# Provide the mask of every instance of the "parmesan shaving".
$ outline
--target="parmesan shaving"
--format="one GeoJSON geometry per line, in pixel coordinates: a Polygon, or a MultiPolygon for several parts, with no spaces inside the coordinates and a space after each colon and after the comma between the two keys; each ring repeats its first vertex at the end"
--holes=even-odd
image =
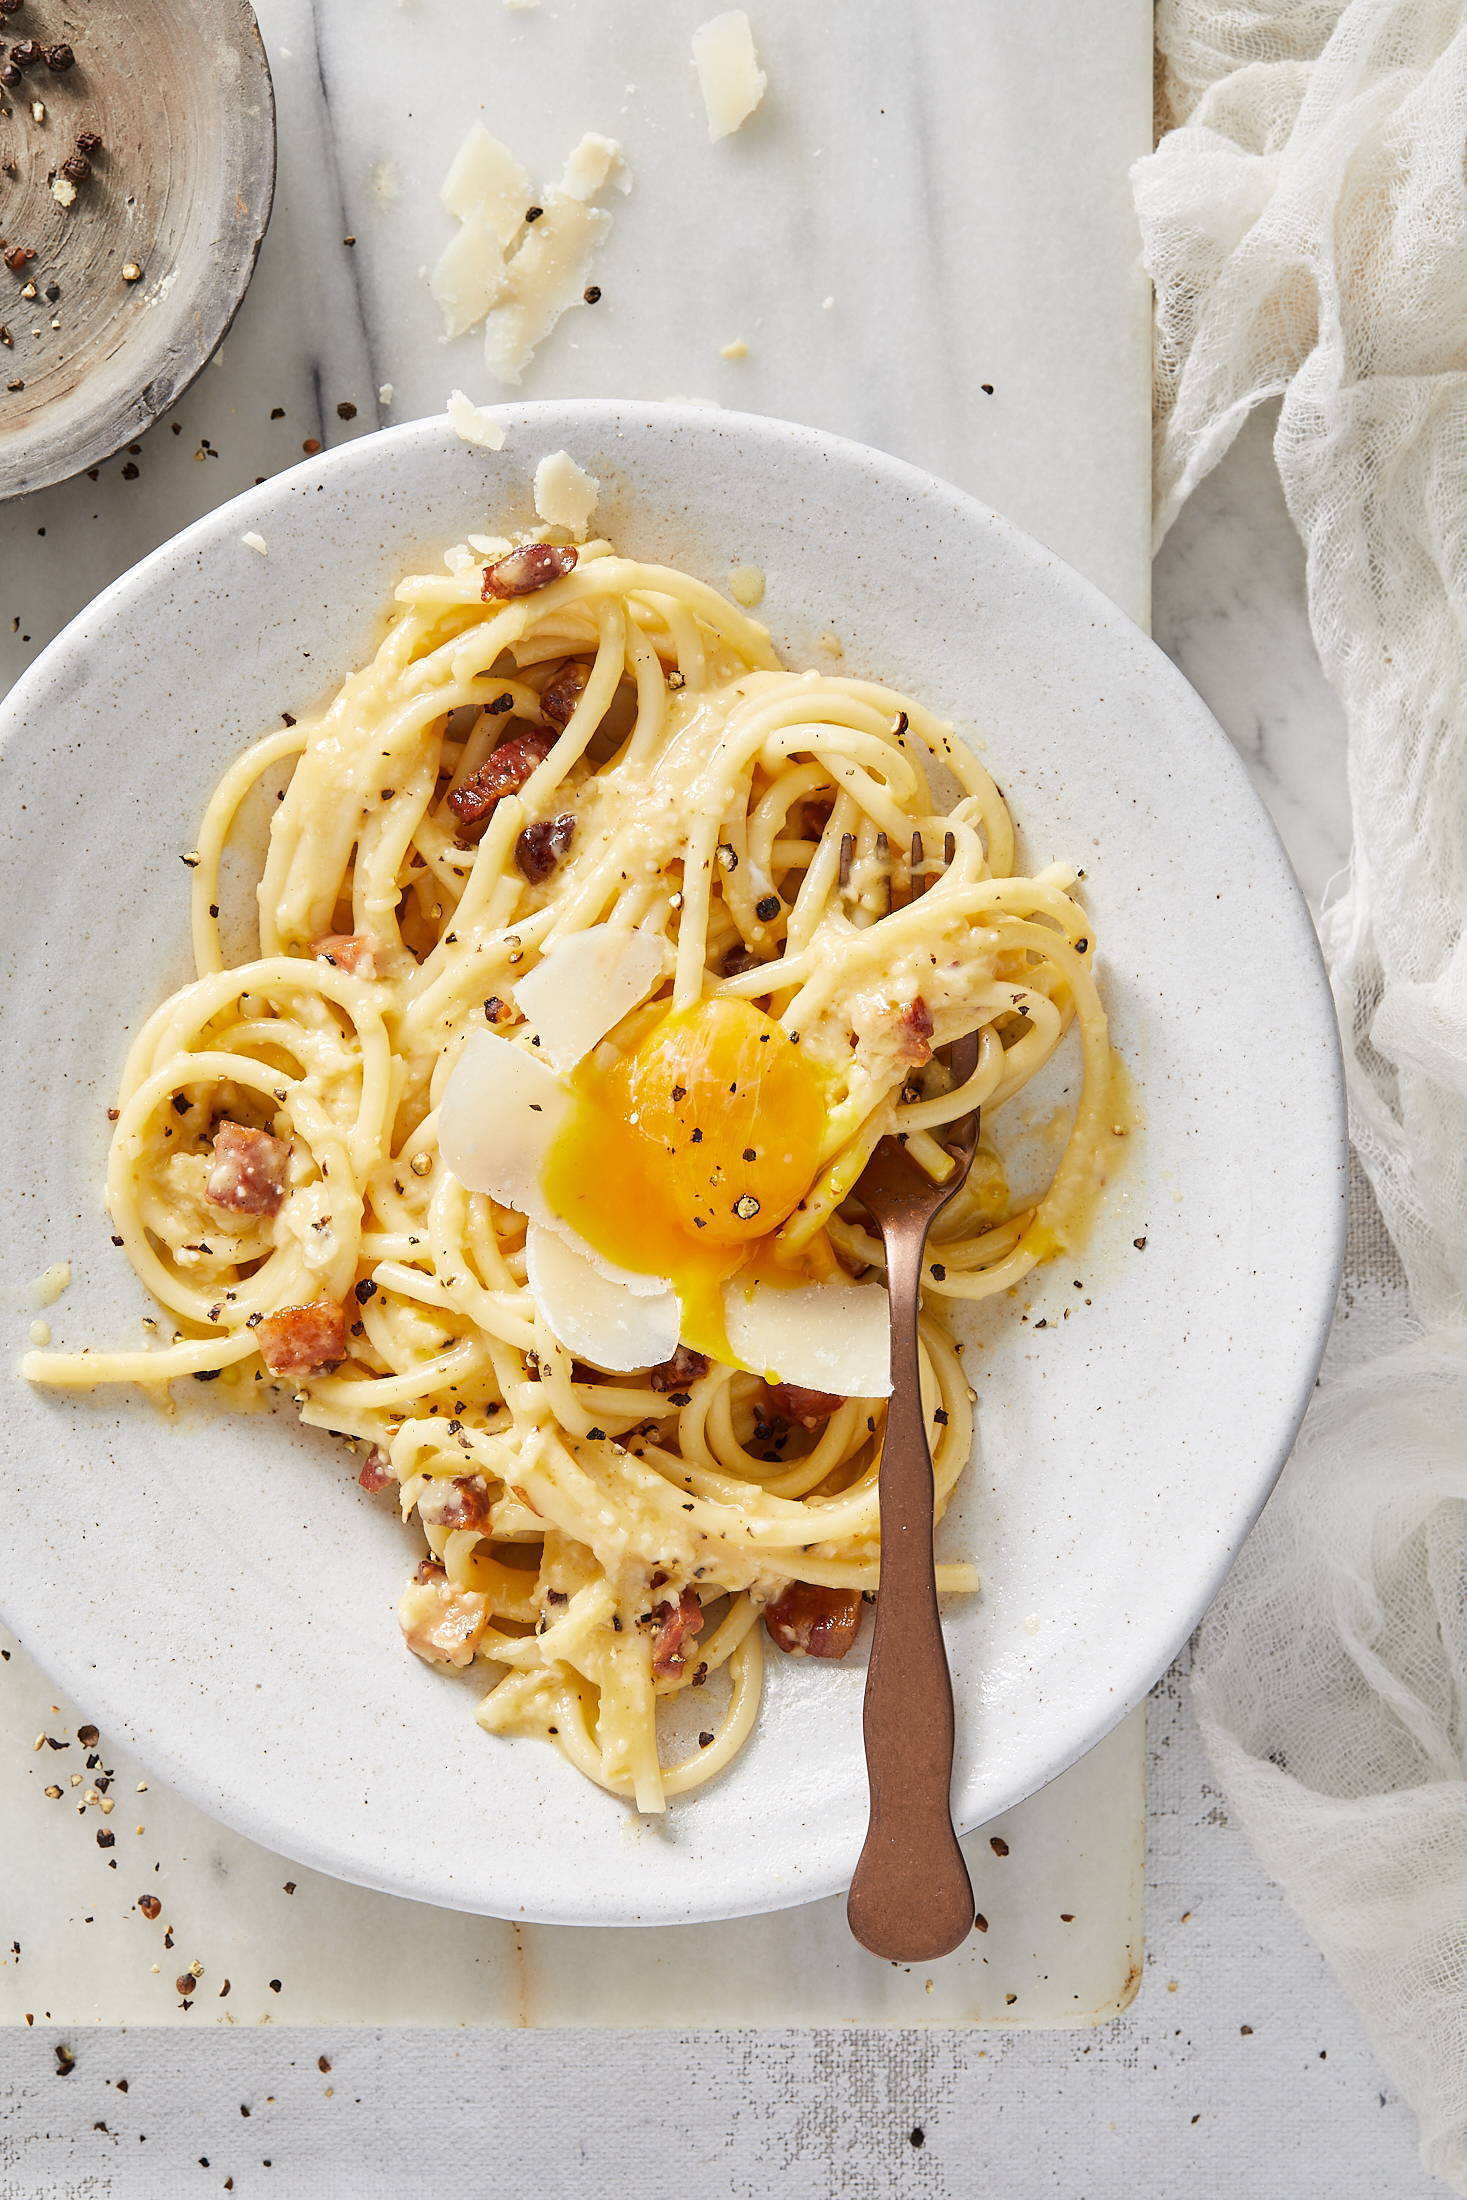
{"type": "Polygon", "coordinates": [[[563,450],[543,456],[536,468],[533,488],[535,508],[541,519],[548,525],[568,530],[578,542],[584,540],[599,495],[600,481],[586,472],[563,450]]]}
{"type": "Polygon", "coordinates": [[[476,214],[485,220],[503,246],[510,242],[534,196],[530,178],[511,151],[476,122],[462,142],[440,190],[440,201],[447,212],[464,222],[476,214]]]}
{"type": "Polygon", "coordinates": [[[743,10],[730,10],[704,23],[693,35],[692,52],[707,116],[710,143],[734,133],[759,105],[768,81],[758,62],[748,16],[743,10]]]}
{"type": "Polygon", "coordinates": [[[241,545],[264,557],[268,554],[268,546],[264,537],[255,531],[247,531],[240,537],[241,545]]]}
{"type": "Polygon", "coordinates": [[[430,291],[443,314],[448,341],[485,322],[487,365],[500,381],[518,383],[538,345],[585,287],[589,262],[611,219],[590,203],[613,183],[624,192],[630,186],[619,144],[598,133],[586,133],[569,154],[559,185],[538,193],[513,153],[476,123],[458,150],[440,192],[441,202],[461,226],[430,272],[430,291]]]}
{"type": "Polygon", "coordinates": [[[595,198],[612,182],[624,193],[631,188],[619,143],[598,133],[586,133],[569,155],[558,188],[567,197],[586,204],[595,198]]]}
{"type": "Polygon", "coordinates": [[[456,236],[449,242],[432,269],[429,280],[430,293],[443,314],[445,339],[451,340],[478,325],[502,295],[506,281],[505,251],[492,225],[476,211],[464,219],[456,236]]]}
{"type": "Polygon", "coordinates": [[[446,407],[449,420],[456,434],[465,442],[492,451],[503,449],[506,433],[489,408],[476,407],[463,391],[455,389],[450,395],[446,407]]]}
{"type": "Polygon", "coordinates": [[[591,259],[610,226],[611,216],[557,190],[549,194],[546,209],[511,262],[504,291],[485,323],[485,361],[491,373],[506,383],[518,385],[535,352],[562,316],[583,293],[591,259]]]}

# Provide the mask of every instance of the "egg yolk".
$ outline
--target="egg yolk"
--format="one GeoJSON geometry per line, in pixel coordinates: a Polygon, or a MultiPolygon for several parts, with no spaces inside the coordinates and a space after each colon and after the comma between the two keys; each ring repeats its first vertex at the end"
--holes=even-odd
{"type": "Polygon", "coordinates": [[[588,1059],[573,1073],[573,1107],[548,1156],[542,1184],[550,1204],[602,1257],[632,1271],[667,1276],[683,1302],[685,1342],[729,1360],[722,1310],[722,1284],[757,1259],[760,1245],[793,1213],[817,1172],[827,1114],[825,1079],[783,1027],[749,1002],[712,999],[662,1018],[635,1049],[606,1066],[588,1059]]]}

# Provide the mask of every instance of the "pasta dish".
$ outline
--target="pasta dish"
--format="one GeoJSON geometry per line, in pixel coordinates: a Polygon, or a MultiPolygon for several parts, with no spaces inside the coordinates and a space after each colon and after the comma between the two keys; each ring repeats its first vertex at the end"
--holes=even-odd
{"type": "MultiPolygon", "coordinates": [[[[948,1325],[953,1306],[1003,1293],[1076,1238],[1112,1151],[1112,1066],[1090,928],[1068,867],[1021,875],[1006,803],[971,749],[917,701],[862,679],[782,667],[761,624],[699,579],[545,527],[517,540],[474,537],[399,587],[379,648],[319,713],[268,734],[225,772],[190,853],[195,977],[153,1012],[133,1043],[117,1098],[106,1194],[116,1239],[163,1313],[143,1348],[30,1353],[25,1374],[50,1386],[200,1382],[243,1407],[280,1388],[307,1424],[346,1439],[363,1489],[389,1492],[426,1544],[399,1611],[407,1646],[432,1665],[486,1669],[478,1722],[492,1734],[548,1737],[590,1780],[652,1812],[726,1768],[756,1721],[764,1653],[842,1656],[879,1581],[878,1464],[889,1375],[881,1243],[858,1198],[862,1166],[888,1132],[939,1179],[949,1167],[942,1127],[981,1105],[984,1138],[968,1182],[936,1223],[924,1279],[923,1376],[939,1513],[970,1456],[972,1392],[948,1325]],[[1042,1193],[1011,1196],[1000,1148],[1004,1109],[1070,1034],[1079,1076],[1057,1161],[1042,1193]],[[258,951],[229,960],[219,918],[221,863],[260,782],[286,775],[258,882],[258,951]],[[953,1091],[937,1049],[978,1028],[978,1069],[953,1091]]],[[[938,1587],[972,1592],[973,1567],[946,1564],[938,1587]]]]}

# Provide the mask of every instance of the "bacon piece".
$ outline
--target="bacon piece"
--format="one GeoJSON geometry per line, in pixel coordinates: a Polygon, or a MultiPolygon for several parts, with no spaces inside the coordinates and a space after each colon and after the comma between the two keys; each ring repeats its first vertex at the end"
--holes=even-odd
{"type": "Polygon", "coordinates": [[[534,592],[571,572],[577,563],[577,551],[574,546],[543,543],[529,543],[518,547],[483,569],[481,595],[484,600],[517,598],[534,592]]]}
{"type": "Polygon", "coordinates": [[[787,1653],[827,1659],[844,1658],[856,1638],[863,1602],[859,1591],[830,1588],[793,1580],[764,1611],[765,1627],[776,1644],[787,1653]]]}
{"type": "Polygon", "coordinates": [[[418,1506],[420,1518],[427,1524],[456,1529],[485,1527],[489,1521],[490,1505],[487,1487],[482,1478],[475,1476],[436,1481],[430,1492],[425,1492],[418,1506]]]}
{"type": "Polygon", "coordinates": [[[680,1344],[670,1358],[650,1371],[649,1380],[651,1388],[659,1393],[682,1392],[707,1374],[710,1362],[705,1355],[680,1344]]]}
{"type": "Polygon", "coordinates": [[[285,1198],[285,1177],[291,1149],[289,1143],[260,1130],[225,1120],[217,1126],[213,1142],[214,1162],[206,1181],[205,1196],[211,1204],[240,1213],[270,1214],[277,1213],[285,1198]]]}
{"type": "Polygon", "coordinates": [[[507,740],[495,748],[475,772],[447,797],[447,804],[464,830],[482,829],[502,797],[521,788],[550,753],[558,736],[553,730],[537,729],[507,740]]]}
{"type": "Polygon", "coordinates": [[[830,1417],[846,1400],[841,1396],[782,1382],[770,1388],[769,1394],[773,1411],[787,1421],[797,1422],[809,1431],[830,1417]]]}
{"type": "Polygon", "coordinates": [[[589,681],[590,669],[583,661],[569,660],[542,691],[540,699],[541,713],[547,721],[561,729],[566,726],[589,681]]]}
{"type": "Polygon", "coordinates": [[[462,1668],[470,1664],[488,1621],[488,1599],[484,1593],[459,1588],[449,1583],[440,1570],[409,1584],[398,1604],[398,1618],[408,1648],[427,1662],[462,1668]]]}
{"type": "Polygon", "coordinates": [[[381,948],[373,935],[367,932],[354,932],[349,934],[325,935],[311,943],[312,955],[342,969],[351,975],[372,980],[379,976],[378,957],[381,948]]]}
{"type": "Polygon", "coordinates": [[[899,1017],[901,1053],[914,1066],[926,1063],[932,1056],[931,1039],[935,1028],[931,1014],[923,997],[919,994],[903,1008],[899,1017]]]}
{"type": "Polygon", "coordinates": [[[659,1678],[673,1677],[681,1672],[687,1656],[683,1646],[687,1639],[696,1636],[703,1624],[702,1606],[695,1591],[688,1587],[675,1604],[666,1599],[654,1608],[653,1617],[659,1622],[652,1646],[652,1673],[659,1678]]]}
{"type": "Polygon", "coordinates": [[[345,1317],[340,1303],[323,1299],[305,1305],[282,1308],[261,1323],[255,1333],[259,1353],[270,1374],[300,1378],[327,1371],[347,1356],[345,1317]]]}
{"type": "Polygon", "coordinates": [[[570,847],[574,836],[576,821],[573,815],[563,814],[528,825],[518,837],[515,852],[516,862],[525,878],[532,884],[540,883],[551,874],[570,847]]]}
{"type": "Polygon", "coordinates": [[[388,1454],[380,1447],[375,1445],[369,1448],[357,1477],[358,1484],[363,1490],[374,1494],[394,1484],[396,1479],[392,1470],[388,1454]]]}

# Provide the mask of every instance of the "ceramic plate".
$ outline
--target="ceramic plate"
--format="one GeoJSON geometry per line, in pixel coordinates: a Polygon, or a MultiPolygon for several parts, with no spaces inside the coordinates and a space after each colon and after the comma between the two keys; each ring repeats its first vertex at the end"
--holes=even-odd
{"type": "MultiPolygon", "coordinates": [[[[623,548],[720,582],[742,563],[766,572],[764,616],[790,663],[814,662],[827,629],[844,639],[843,670],[909,688],[978,742],[1021,824],[1029,867],[1062,855],[1085,867],[1103,987],[1141,1105],[1129,1163],[1084,1253],[976,1313],[967,1357],[978,1395],[978,1451],[940,1545],[981,1564],[985,1593],[946,1608],[959,1714],[958,1815],[974,1826],[1052,1778],[1144,1696],[1201,1614],[1280,1468],[1310,1390],[1332,1306],[1344,1220],[1341,1097],[1333,1018],[1305,906],[1239,762],[1198,699],[1150,642],[1072,571],[959,492],[887,457],[804,429],[712,410],[584,402],[504,407],[505,451],[486,455],[431,420],[357,441],[254,490],[176,538],[112,587],[49,648],[0,713],[0,1000],[7,1069],[0,1105],[9,1194],[1,1308],[17,1356],[33,1316],[32,1279],[68,1259],[76,1280],[48,1316],[60,1345],[134,1338],[148,1303],[110,1239],[101,1201],[108,1107],[129,1032],[186,975],[186,852],[213,782],[245,743],[363,659],[396,578],[471,530],[529,521],[528,478],[539,455],[562,446],[603,481],[599,521],[623,548]]],[[[724,1779],[644,1823],[538,1743],[485,1737],[471,1721],[480,1683],[443,1677],[404,1653],[392,1612],[414,1539],[355,1488],[341,1448],[278,1417],[230,1418],[190,1383],[174,1417],[115,1391],[74,1400],[16,1382],[2,1421],[0,1602],[20,1637],[78,1703],[204,1809],[288,1857],[363,1884],[472,1911],[572,1923],[667,1923],[736,1914],[821,1897],[847,1882],[864,1828],[860,1656],[836,1666],[772,1657],[757,1737],[724,1779]]]]}

